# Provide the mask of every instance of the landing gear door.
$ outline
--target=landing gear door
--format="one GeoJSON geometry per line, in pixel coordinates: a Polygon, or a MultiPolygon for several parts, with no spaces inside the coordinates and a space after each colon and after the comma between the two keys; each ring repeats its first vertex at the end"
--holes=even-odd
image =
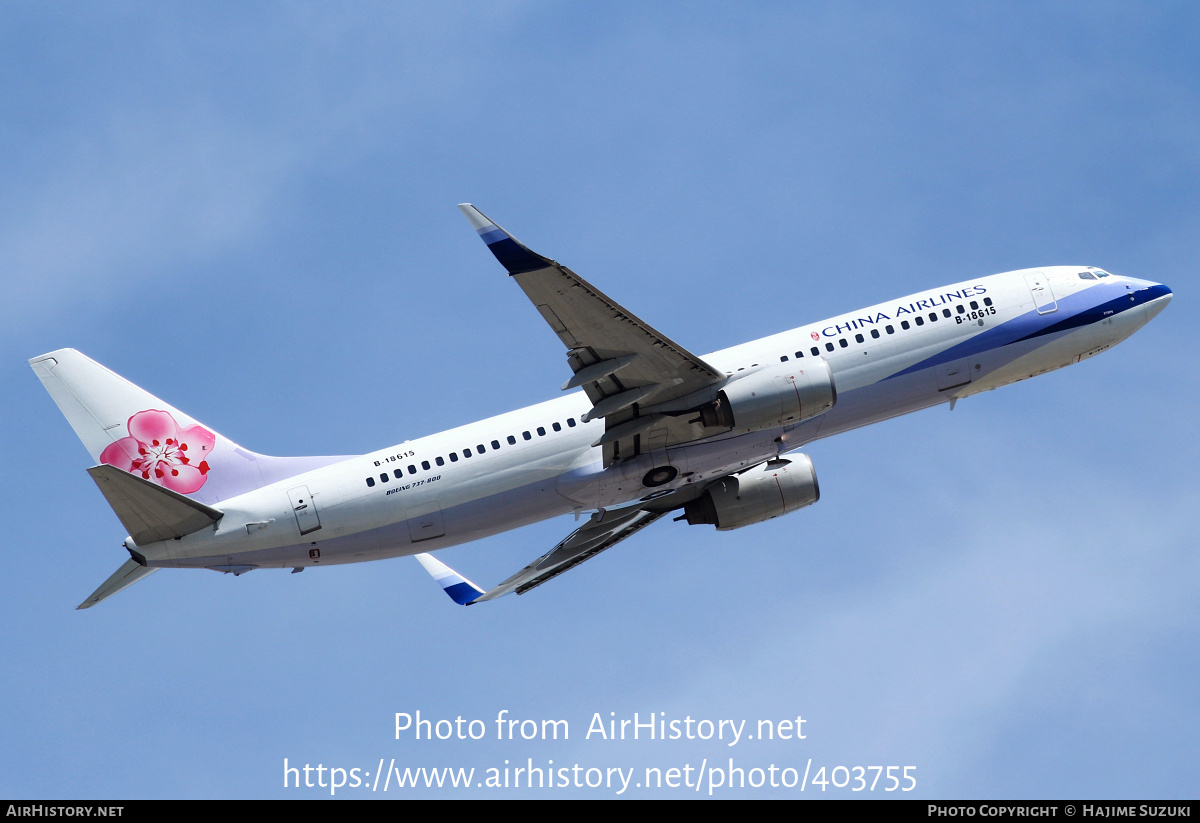
{"type": "Polygon", "coordinates": [[[321,525],[315,504],[307,486],[292,487],[288,492],[289,499],[295,515],[300,534],[305,535],[320,529],[321,525]]]}
{"type": "Polygon", "coordinates": [[[1057,310],[1057,303],[1048,278],[1044,272],[1036,271],[1025,275],[1036,309],[1039,314],[1048,314],[1057,310]]]}

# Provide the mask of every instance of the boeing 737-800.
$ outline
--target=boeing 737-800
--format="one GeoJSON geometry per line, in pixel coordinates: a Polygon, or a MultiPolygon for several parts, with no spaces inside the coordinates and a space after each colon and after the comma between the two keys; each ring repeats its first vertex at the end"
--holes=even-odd
{"type": "Polygon", "coordinates": [[[736,530],[816,503],[820,493],[811,459],[796,450],[813,440],[1021,380],[1089,358],[1127,338],[1164,308],[1173,296],[1166,286],[1083,266],[1056,266],[992,275],[929,290],[702,356],[692,354],[567,268],[535,253],[467,203],[462,212],[564,345],[571,375],[560,398],[361,456],[272,458],[249,451],[70,348],[33,358],[31,365],[96,462],[89,472],[129,533],[123,545],[131,557],[78,608],[88,608],[159,568],[204,568],[237,575],[260,568],[293,569],[414,555],[455,601],[466,604],[530,590],[673,512],[689,524],[736,530]],[[491,590],[480,589],[428,553],[573,511],[588,520],[540,558],[491,590]]]}

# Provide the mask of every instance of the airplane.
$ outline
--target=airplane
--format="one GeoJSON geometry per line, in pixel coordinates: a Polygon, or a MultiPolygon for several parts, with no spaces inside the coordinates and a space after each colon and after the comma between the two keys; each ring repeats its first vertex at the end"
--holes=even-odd
{"type": "Polygon", "coordinates": [[[568,268],[534,252],[469,203],[459,209],[563,344],[570,374],[556,399],[359,456],[273,457],[254,453],[70,348],[32,358],[30,364],[95,461],[89,473],[125,528],[128,560],[77,608],[89,608],[161,568],[202,568],[236,575],[266,567],[292,570],[413,555],[456,603],[466,605],[527,592],[675,512],[675,520],[728,532],[809,507],[821,496],[812,460],[797,449],[820,438],[982,392],[1079,362],[1119,343],[1154,318],[1173,298],[1169,287],[1087,266],[1051,266],[985,276],[903,297],[701,356],[687,351],[568,268]],[[586,521],[542,556],[491,589],[480,588],[429,553],[560,515],[588,513],[586,521]]]}

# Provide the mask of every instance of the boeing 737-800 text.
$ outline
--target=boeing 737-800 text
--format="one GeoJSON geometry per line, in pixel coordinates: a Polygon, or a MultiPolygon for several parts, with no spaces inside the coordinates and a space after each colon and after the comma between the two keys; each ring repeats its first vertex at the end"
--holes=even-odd
{"type": "Polygon", "coordinates": [[[571,376],[561,388],[581,392],[361,456],[269,458],[249,451],[70,348],[33,358],[31,365],[96,462],[89,472],[129,533],[123,544],[131,557],[80,606],[89,607],[160,568],[205,568],[237,575],[259,568],[303,568],[415,555],[455,601],[466,604],[526,592],[675,511],[678,520],[730,530],[775,518],[817,502],[819,491],[812,461],[797,450],[810,441],[1057,369],[1106,350],[1144,325],[1172,300],[1167,286],[1081,266],[1054,266],[982,277],[894,300],[699,357],[686,350],[565,267],[533,252],[467,203],[460,209],[565,346],[571,376]],[[566,513],[592,511],[586,522],[543,556],[489,591],[477,587],[427,553],[566,513]]]}

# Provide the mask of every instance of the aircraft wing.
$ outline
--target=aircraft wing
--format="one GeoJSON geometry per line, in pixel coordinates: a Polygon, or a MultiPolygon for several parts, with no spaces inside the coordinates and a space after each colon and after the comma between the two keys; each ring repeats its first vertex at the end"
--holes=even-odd
{"type": "MultiPolygon", "coordinates": [[[[581,386],[593,404],[584,421],[605,418],[606,434],[594,444],[604,446],[604,465],[648,449],[654,427],[664,430],[660,438],[664,446],[671,421],[659,418],[639,418],[638,407],[664,404],[722,382],[727,376],[650,326],[566,267],[533,252],[470,204],[460,204],[459,208],[567,348],[568,364],[575,375],[562,386],[564,390],[581,386]]],[[[692,439],[697,435],[689,430],[675,433],[672,440],[692,439]]]]}
{"type": "Polygon", "coordinates": [[[633,510],[602,512],[602,519],[593,518],[558,544],[550,551],[477,599],[481,601],[491,600],[514,591],[522,594],[544,583],[618,543],[663,516],[666,512],[654,512],[634,506],[633,510]]]}
{"type": "Polygon", "coordinates": [[[690,487],[665,496],[623,508],[598,512],[547,553],[492,589],[485,591],[427,553],[416,555],[417,559],[457,604],[466,605],[495,599],[511,592],[522,594],[548,581],[629,537],[700,494],[703,487],[690,487]]]}

